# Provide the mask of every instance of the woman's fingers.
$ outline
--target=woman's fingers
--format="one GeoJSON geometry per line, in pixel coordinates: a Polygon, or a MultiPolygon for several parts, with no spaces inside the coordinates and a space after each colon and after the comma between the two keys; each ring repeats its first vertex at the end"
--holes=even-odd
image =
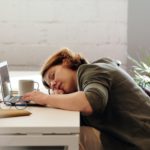
{"type": "Polygon", "coordinates": [[[55,89],[52,91],[52,94],[64,94],[64,91],[63,90],[55,89]]]}
{"type": "MultiPolygon", "coordinates": [[[[31,92],[29,92],[25,94],[21,97],[23,101],[24,100],[29,100],[29,98],[31,98],[32,94],[36,92],[33,91],[31,92]]],[[[30,100],[31,100],[32,99],[30,99],[30,100]]]]}
{"type": "Polygon", "coordinates": [[[42,105],[46,105],[46,102],[49,97],[50,96],[46,94],[38,91],[33,91],[29,93],[27,93],[22,97],[22,101],[23,100],[27,101],[30,100],[42,105]]]}

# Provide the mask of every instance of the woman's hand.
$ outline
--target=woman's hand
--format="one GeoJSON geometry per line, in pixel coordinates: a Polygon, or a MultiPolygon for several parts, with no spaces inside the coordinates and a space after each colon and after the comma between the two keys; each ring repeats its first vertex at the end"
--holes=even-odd
{"type": "Polygon", "coordinates": [[[26,93],[23,97],[22,95],[22,100],[27,101],[31,101],[29,100],[33,101],[38,104],[43,105],[47,105],[47,100],[49,99],[49,95],[46,94],[38,91],[33,91],[28,93],[26,93]]]}

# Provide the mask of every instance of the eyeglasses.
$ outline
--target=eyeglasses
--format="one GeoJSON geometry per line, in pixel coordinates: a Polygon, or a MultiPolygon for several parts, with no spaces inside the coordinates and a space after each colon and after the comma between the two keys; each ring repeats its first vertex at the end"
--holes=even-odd
{"type": "Polygon", "coordinates": [[[5,110],[10,109],[11,109],[12,105],[13,106],[17,109],[21,109],[19,110],[24,109],[27,107],[27,103],[25,101],[19,100],[14,103],[13,103],[10,101],[1,101],[0,99],[0,109],[7,109],[5,110]]]}

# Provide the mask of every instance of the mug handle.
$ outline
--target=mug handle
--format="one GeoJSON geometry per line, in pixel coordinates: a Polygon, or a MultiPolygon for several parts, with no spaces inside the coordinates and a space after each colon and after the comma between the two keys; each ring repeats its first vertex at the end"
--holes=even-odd
{"type": "Polygon", "coordinates": [[[39,91],[39,83],[34,81],[34,84],[38,85],[37,86],[37,88],[33,89],[39,91]]]}

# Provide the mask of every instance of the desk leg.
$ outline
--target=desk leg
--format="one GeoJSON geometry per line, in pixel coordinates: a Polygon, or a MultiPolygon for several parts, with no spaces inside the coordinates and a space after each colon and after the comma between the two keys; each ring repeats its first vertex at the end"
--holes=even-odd
{"type": "Polygon", "coordinates": [[[69,137],[67,142],[68,144],[69,145],[65,146],[64,150],[79,150],[79,135],[73,136],[74,135],[70,136],[70,139],[69,137]]]}
{"type": "Polygon", "coordinates": [[[79,146],[74,147],[70,146],[66,146],[65,145],[64,150],[79,150],[79,146]]]}
{"type": "Polygon", "coordinates": [[[66,146],[65,145],[64,150],[68,150],[68,147],[66,146]]]}
{"type": "Polygon", "coordinates": [[[68,141],[68,145],[66,146],[65,146],[64,150],[79,150],[79,139],[72,138],[75,140],[71,141],[73,140],[68,141]]]}

